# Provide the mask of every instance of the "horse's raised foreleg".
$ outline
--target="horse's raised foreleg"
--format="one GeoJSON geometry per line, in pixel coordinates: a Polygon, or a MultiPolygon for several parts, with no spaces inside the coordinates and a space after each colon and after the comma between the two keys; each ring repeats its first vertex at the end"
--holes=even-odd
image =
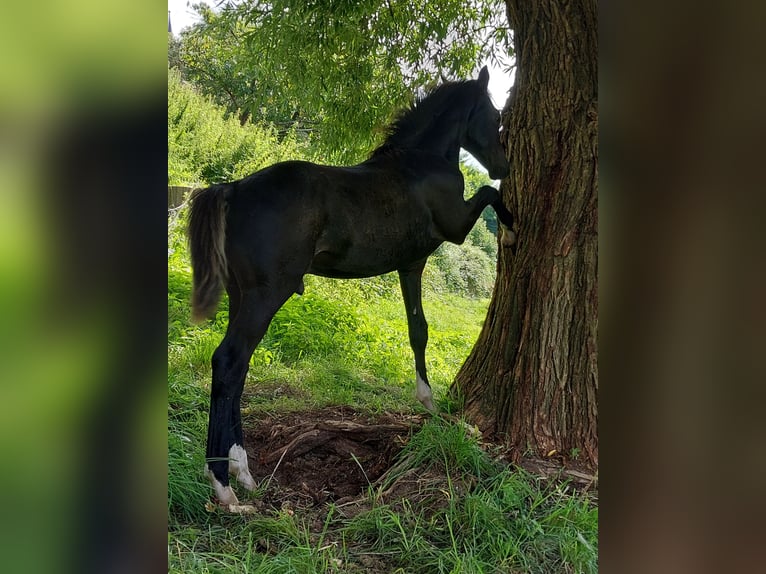
{"type": "Polygon", "coordinates": [[[431,388],[427,377],[425,359],[425,351],[428,339],[428,325],[423,312],[421,293],[421,281],[425,260],[424,260],[407,269],[399,270],[400,283],[407,315],[408,329],[410,343],[415,359],[416,383],[416,398],[430,411],[436,411],[433,401],[431,388]]]}
{"type": "Polygon", "coordinates": [[[453,243],[462,244],[484,209],[491,205],[496,211],[502,232],[501,241],[506,247],[515,243],[515,236],[511,230],[513,223],[513,217],[502,203],[498,191],[490,186],[482,186],[471,198],[458,204],[443,204],[438,212],[434,214],[438,227],[445,239],[453,243]]]}
{"type": "Polygon", "coordinates": [[[497,215],[501,234],[501,244],[505,247],[510,247],[514,245],[516,241],[516,236],[513,230],[513,216],[503,204],[498,193],[498,198],[494,201],[491,204],[497,215]]]}
{"type": "Polygon", "coordinates": [[[500,237],[501,246],[510,247],[515,244],[516,238],[514,231],[512,230],[513,224],[513,216],[503,204],[498,191],[494,188],[490,186],[482,186],[472,198],[466,203],[476,200],[476,205],[481,207],[476,217],[476,220],[486,206],[491,205],[496,212],[499,225],[500,237]]]}

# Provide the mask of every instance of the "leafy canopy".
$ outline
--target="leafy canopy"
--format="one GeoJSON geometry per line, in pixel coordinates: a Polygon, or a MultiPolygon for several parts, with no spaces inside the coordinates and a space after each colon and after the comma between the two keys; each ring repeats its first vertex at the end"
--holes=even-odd
{"type": "Polygon", "coordinates": [[[240,121],[268,121],[286,132],[292,127],[316,142],[330,161],[353,162],[361,160],[382,138],[382,131],[394,112],[411,102],[413,93],[443,80],[471,77],[481,62],[510,54],[509,36],[503,3],[498,0],[288,0],[228,2],[223,3],[218,14],[203,5],[196,6],[204,21],[183,33],[180,57],[185,76],[238,116],[240,121]]]}

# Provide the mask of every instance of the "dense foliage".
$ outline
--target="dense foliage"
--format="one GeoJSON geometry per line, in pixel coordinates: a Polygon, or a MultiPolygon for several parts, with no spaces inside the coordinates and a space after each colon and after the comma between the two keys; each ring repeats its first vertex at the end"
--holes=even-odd
{"type": "Polygon", "coordinates": [[[322,0],[280,0],[269,2],[252,0],[222,3],[216,13],[204,5],[197,7],[203,21],[184,31],[172,55],[186,77],[242,121],[269,121],[281,131],[294,128],[304,135],[310,135],[332,161],[358,162],[380,138],[380,132],[395,111],[410,102],[413,94],[444,79],[457,79],[471,76],[482,61],[500,59],[511,52],[503,4],[495,0],[377,0],[330,2],[322,0]]]}

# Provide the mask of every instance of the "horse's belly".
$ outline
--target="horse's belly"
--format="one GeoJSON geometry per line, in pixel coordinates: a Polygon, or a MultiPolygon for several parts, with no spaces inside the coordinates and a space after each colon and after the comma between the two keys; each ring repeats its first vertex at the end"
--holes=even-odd
{"type": "Polygon", "coordinates": [[[380,275],[396,270],[402,266],[398,259],[392,257],[364,260],[340,256],[329,252],[321,252],[316,254],[309,268],[309,273],[332,278],[362,278],[380,275]]]}
{"type": "Polygon", "coordinates": [[[309,273],[334,278],[360,278],[376,276],[407,267],[413,263],[422,260],[433,252],[438,246],[438,241],[420,245],[404,245],[395,243],[390,245],[370,245],[363,248],[348,246],[344,249],[322,249],[316,252],[309,269],[309,273]]]}

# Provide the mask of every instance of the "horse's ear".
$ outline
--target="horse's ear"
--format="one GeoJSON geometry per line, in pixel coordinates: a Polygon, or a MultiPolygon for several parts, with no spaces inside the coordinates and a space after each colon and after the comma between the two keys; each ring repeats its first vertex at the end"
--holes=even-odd
{"type": "Polygon", "coordinates": [[[480,71],[478,79],[479,86],[484,90],[486,90],[488,85],[489,77],[489,73],[485,64],[480,71]]]}

